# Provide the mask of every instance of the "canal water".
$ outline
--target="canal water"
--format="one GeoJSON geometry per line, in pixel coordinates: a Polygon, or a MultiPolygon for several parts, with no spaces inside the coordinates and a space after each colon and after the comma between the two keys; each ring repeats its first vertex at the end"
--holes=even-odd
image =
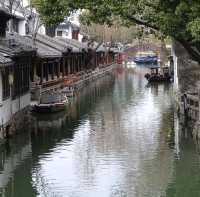
{"type": "Polygon", "coordinates": [[[200,160],[198,144],[195,143],[186,127],[180,128],[173,106],[173,89],[171,85],[158,85],[148,86],[143,76],[145,71],[141,69],[124,68],[120,67],[109,74],[93,82],[85,88],[72,100],[67,113],[60,113],[46,116],[40,115],[34,115],[30,128],[14,138],[6,141],[0,145],[0,196],[5,197],[103,197],[194,197],[200,196],[200,160]]]}

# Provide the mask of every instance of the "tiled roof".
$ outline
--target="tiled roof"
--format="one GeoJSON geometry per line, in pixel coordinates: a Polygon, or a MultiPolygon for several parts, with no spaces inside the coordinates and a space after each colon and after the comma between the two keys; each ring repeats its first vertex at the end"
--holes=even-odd
{"type": "MultiPolygon", "coordinates": [[[[37,49],[37,53],[39,57],[44,58],[59,57],[63,56],[62,55],[62,52],[46,44],[40,42],[36,39],[34,44],[37,49]]],[[[30,36],[24,36],[28,39],[32,41],[32,37],[30,36]]]]}
{"type": "Polygon", "coordinates": [[[6,39],[8,43],[8,47],[16,52],[25,51],[32,51],[36,50],[36,48],[33,43],[32,40],[30,40],[26,38],[25,37],[20,35],[17,33],[7,33],[6,38],[6,39]]]}
{"type": "Polygon", "coordinates": [[[6,38],[2,38],[0,41],[0,52],[5,53],[9,56],[12,57],[16,55],[18,55],[25,52],[33,52],[35,49],[30,45],[26,42],[24,41],[25,42],[20,42],[17,36],[14,35],[16,34],[11,34],[7,33],[6,38]]]}
{"type": "Polygon", "coordinates": [[[0,15],[3,15],[5,18],[5,14],[6,15],[11,18],[12,16],[13,15],[9,14],[9,10],[7,8],[3,7],[2,8],[0,4],[0,15]]]}
{"type": "Polygon", "coordinates": [[[42,58],[49,57],[59,57],[63,54],[61,52],[47,45],[40,42],[36,39],[35,44],[33,41],[31,36],[22,36],[16,33],[9,34],[8,32],[7,37],[11,40],[13,40],[20,45],[25,46],[26,46],[26,51],[27,49],[32,50],[37,50],[37,55],[42,58]]]}
{"type": "Polygon", "coordinates": [[[78,40],[64,38],[62,37],[55,37],[54,39],[58,40],[64,43],[69,44],[69,45],[79,49],[81,51],[83,49],[87,50],[88,48],[86,43],[79,42],[78,40]]]}
{"type": "Polygon", "coordinates": [[[10,65],[12,64],[12,60],[10,59],[6,53],[0,52],[0,67],[10,65]]]}
{"type": "Polygon", "coordinates": [[[72,46],[66,43],[61,42],[58,40],[52,38],[48,36],[40,34],[37,34],[36,40],[39,42],[49,46],[61,52],[68,52],[69,49],[75,50],[79,50],[76,48],[75,48],[72,46]]]}

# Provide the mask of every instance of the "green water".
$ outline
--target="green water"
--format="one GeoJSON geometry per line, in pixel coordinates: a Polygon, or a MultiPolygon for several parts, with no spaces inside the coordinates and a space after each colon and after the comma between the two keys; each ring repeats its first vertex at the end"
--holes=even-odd
{"type": "Polygon", "coordinates": [[[110,197],[194,197],[200,196],[200,159],[198,145],[194,143],[188,129],[181,130],[173,108],[173,90],[171,85],[156,85],[148,87],[144,78],[144,71],[139,68],[135,70],[118,68],[113,73],[93,82],[80,92],[71,103],[67,113],[60,113],[52,115],[34,115],[30,128],[14,138],[2,143],[0,147],[0,196],[5,197],[110,197]]]}

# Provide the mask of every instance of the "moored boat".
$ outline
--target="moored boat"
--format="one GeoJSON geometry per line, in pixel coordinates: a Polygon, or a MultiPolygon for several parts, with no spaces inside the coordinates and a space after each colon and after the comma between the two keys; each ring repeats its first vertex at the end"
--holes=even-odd
{"type": "Polygon", "coordinates": [[[66,110],[68,102],[68,100],[66,96],[64,94],[60,93],[48,93],[46,94],[41,96],[40,101],[39,103],[34,105],[32,109],[34,112],[43,113],[51,113],[58,112],[66,110]]]}
{"type": "Polygon", "coordinates": [[[157,67],[151,67],[150,70],[151,68],[151,73],[147,73],[145,74],[145,78],[147,79],[149,83],[158,82],[171,82],[172,80],[172,76],[169,71],[169,68],[167,67],[161,67],[163,68],[157,67]]]}

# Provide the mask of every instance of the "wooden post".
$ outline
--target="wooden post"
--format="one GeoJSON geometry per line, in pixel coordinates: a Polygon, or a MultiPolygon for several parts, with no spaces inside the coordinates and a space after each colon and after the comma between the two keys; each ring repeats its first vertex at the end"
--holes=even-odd
{"type": "Polygon", "coordinates": [[[47,64],[45,64],[46,70],[45,68],[46,72],[45,74],[46,76],[46,81],[50,80],[49,79],[49,65],[47,64]]]}
{"type": "Polygon", "coordinates": [[[70,67],[71,61],[70,60],[70,56],[68,56],[67,63],[67,74],[69,75],[71,71],[70,72],[70,67]]]}
{"type": "Polygon", "coordinates": [[[78,63],[79,65],[78,53],[76,54],[75,63],[75,72],[78,72],[78,63]]]}
{"type": "Polygon", "coordinates": [[[43,82],[43,64],[44,64],[42,60],[41,65],[41,72],[40,81],[42,85],[43,82]]]}
{"type": "Polygon", "coordinates": [[[66,60],[66,55],[63,59],[62,66],[62,76],[64,79],[65,75],[66,70],[65,72],[66,60]]]}
{"type": "Polygon", "coordinates": [[[58,64],[57,77],[59,80],[60,76],[60,72],[61,60],[59,60],[58,64]]]}
{"type": "Polygon", "coordinates": [[[36,64],[34,64],[36,63],[32,64],[31,75],[31,81],[34,82],[35,82],[36,76],[36,64]]]}
{"type": "Polygon", "coordinates": [[[52,68],[52,80],[54,80],[54,66],[55,62],[54,62],[51,64],[52,68]]]}
{"type": "Polygon", "coordinates": [[[71,57],[71,62],[70,66],[71,74],[73,74],[73,65],[74,67],[73,62],[73,54],[71,54],[71,55],[70,59],[71,57]]]}

